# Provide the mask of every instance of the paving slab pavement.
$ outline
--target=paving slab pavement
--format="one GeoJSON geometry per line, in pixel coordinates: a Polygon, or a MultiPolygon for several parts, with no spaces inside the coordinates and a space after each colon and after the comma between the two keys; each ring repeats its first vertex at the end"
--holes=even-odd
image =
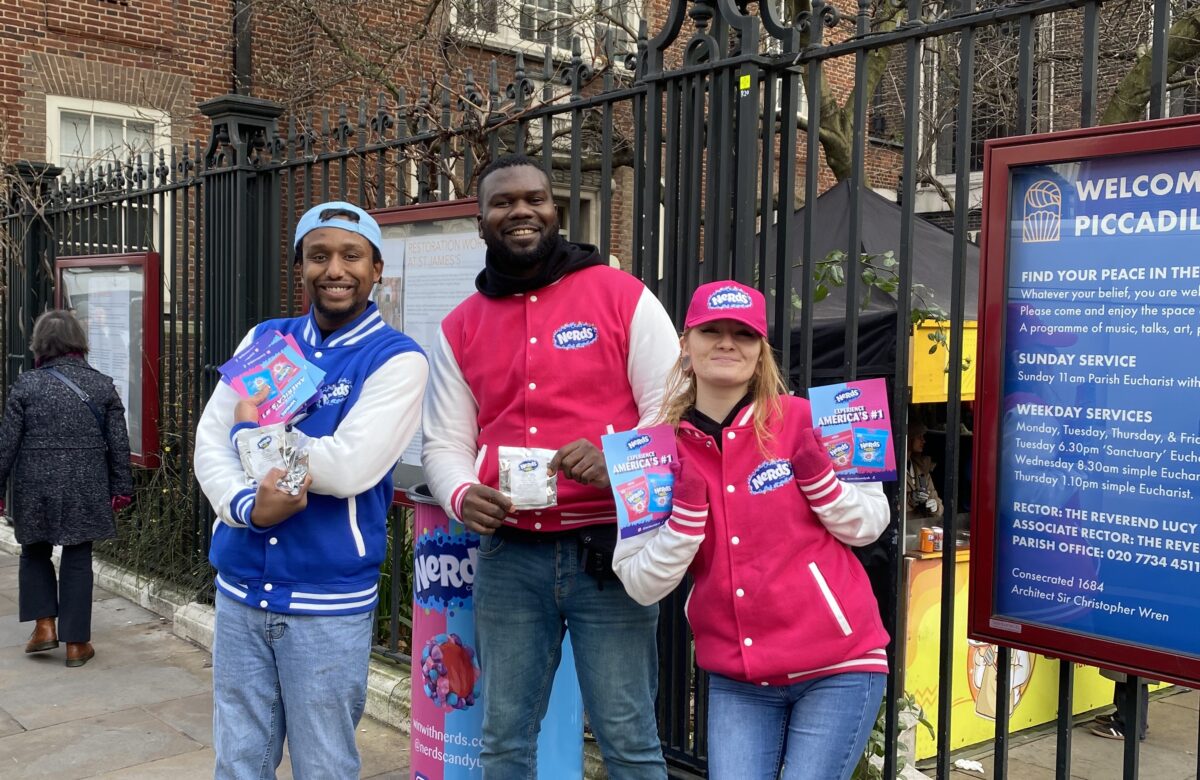
{"type": "MultiPolygon", "coordinates": [[[[1197,780],[1197,730],[1200,723],[1200,692],[1181,688],[1173,688],[1152,696],[1148,716],[1149,730],[1139,752],[1139,778],[1150,780],[1197,780]]],[[[1122,780],[1124,742],[1095,736],[1088,730],[1092,724],[1088,721],[1077,725],[1072,731],[1071,778],[1082,780],[1122,780]]],[[[1008,780],[1056,780],[1056,730],[1050,729],[1016,735],[1009,750],[1008,780]]],[[[950,778],[961,780],[995,777],[993,770],[993,756],[989,753],[962,757],[980,761],[984,772],[953,771],[950,778]]],[[[925,770],[927,775],[932,776],[933,770],[925,770]]]]}
{"type": "MultiPolygon", "coordinates": [[[[208,652],[172,634],[169,621],[99,587],[94,591],[93,640],[97,656],[85,666],[74,670],[64,667],[65,645],[54,651],[26,656],[22,651],[32,626],[17,621],[17,557],[0,551],[0,779],[49,778],[103,778],[180,780],[213,776],[211,658],[208,652]]],[[[366,717],[359,726],[358,742],[363,761],[362,778],[408,778],[408,738],[398,731],[366,717]]],[[[286,755],[278,777],[292,778],[286,755]]]]}

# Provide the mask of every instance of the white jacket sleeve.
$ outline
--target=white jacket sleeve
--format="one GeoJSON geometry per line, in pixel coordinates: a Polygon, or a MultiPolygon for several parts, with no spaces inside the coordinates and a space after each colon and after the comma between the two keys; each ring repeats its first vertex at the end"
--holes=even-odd
{"type": "Polygon", "coordinates": [[[673,508],[672,517],[656,529],[628,539],[618,539],[614,553],[613,568],[629,595],[640,604],[649,605],[657,602],[672,592],[685,575],[704,539],[709,506],[691,507],[677,503],[673,508]]]}
{"type": "Polygon", "coordinates": [[[850,483],[835,479],[840,489],[840,494],[827,503],[810,500],[810,505],[820,521],[833,536],[847,545],[861,547],[875,541],[886,529],[890,520],[890,509],[881,482],[850,483]]]}
{"type": "Polygon", "coordinates": [[[627,359],[628,378],[639,410],[639,427],[657,423],[668,375],[680,352],[679,336],[669,316],[659,301],[648,288],[644,288],[635,310],[630,326],[629,353],[627,359]]]}
{"type": "Polygon", "coordinates": [[[345,499],[365,492],[379,483],[393,468],[420,425],[422,404],[428,377],[428,363],[420,352],[406,352],[390,358],[364,381],[358,397],[333,434],[309,439],[309,470],[312,477],[311,492],[345,499]]]}
{"type": "MultiPolygon", "coordinates": [[[[203,410],[196,428],[193,462],[194,471],[200,487],[221,521],[235,527],[245,527],[244,514],[235,511],[235,506],[244,506],[253,499],[253,491],[245,475],[237,449],[230,437],[233,424],[234,407],[240,398],[230,386],[219,381],[203,410]]],[[[240,351],[252,341],[254,330],[243,338],[236,351],[240,351]]]]}
{"type": "Polygon", "coordinates": [[[452,516],[457,517],[460,498],[466,487],[478,482],[478,404],[466,381],[443,332],[439,328],[439,339],[431,354],[431,377],[424,407],[422,464],[425,477],[435,500],[452,516]]]}

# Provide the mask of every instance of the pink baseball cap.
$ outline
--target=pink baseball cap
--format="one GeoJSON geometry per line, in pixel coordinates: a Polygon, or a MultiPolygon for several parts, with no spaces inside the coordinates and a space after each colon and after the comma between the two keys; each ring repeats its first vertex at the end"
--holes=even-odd
{"type": "Polygon", "coordinates": [[[712,282],[702,285],[695,291],[686,315],[685,329],[716,320],[729,319],[737,321],[747,326],[763,337],[767,338],[766,300],[759,290],[730,280],[712,282]]]}

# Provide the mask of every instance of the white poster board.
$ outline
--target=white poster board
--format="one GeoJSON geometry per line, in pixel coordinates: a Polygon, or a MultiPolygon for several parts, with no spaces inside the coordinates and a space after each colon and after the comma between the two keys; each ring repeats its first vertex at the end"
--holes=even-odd
{"type": "Polygon", "coordinates": [[[145,278],[142,265],[122,265],[61,267],[61,305],[71,311],[84,327],[89,345],[88,361],[94,368],[112,378],[125,410],[131,453],[135,458],[146,455],[143,451],[143,383],[141,359],[145,344],[143,328],[143,298],[145,294],[145,278]]]}
{"type": "MultiPolygon", "coordinates": [[[[384,270],[382,283],[374,298],[386,322],[413,339],[429,354],[437,348],[441,321],[460,303],[475,292],[475,278],[485,265],[486,246],[478,234],[475,217],[471,216],[455,217],[382,225],[384,270]]],[[[394,475],[396,489],[406,488],[423,481],[420,472],[421,434],[420,430],[404,452],[394,475]]]]}

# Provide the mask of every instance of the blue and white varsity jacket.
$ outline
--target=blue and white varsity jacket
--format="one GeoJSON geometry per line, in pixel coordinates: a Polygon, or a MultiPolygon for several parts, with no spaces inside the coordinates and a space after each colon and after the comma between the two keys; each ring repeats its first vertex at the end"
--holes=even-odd
{"type": "Polygon", "coordinates": [[[312,315],[262,322],[243,340],[240,349],[269,329],[294,336],[306,358],[327,373],[317,402],[294,426],[309,437],[310,485],[306,509],[272,528],[260,529],[249,523],[257,487],[249,486],[235,445],[233,413],[240,396],[224,382],[219,383],[203,412],[196,433],[194,468],[199,484],[218,515],[208,557],[217,571],[216,586],[222,594],[250,606],[279,613],[338,615],[370,611],[377,601],[379,574],[387,543],[386,514],[393,498],[392,469],[418,428],[428,369],[424,354],[413,340],[387,325],[373,303],[359,318],[324,339],[312,315]]]}

